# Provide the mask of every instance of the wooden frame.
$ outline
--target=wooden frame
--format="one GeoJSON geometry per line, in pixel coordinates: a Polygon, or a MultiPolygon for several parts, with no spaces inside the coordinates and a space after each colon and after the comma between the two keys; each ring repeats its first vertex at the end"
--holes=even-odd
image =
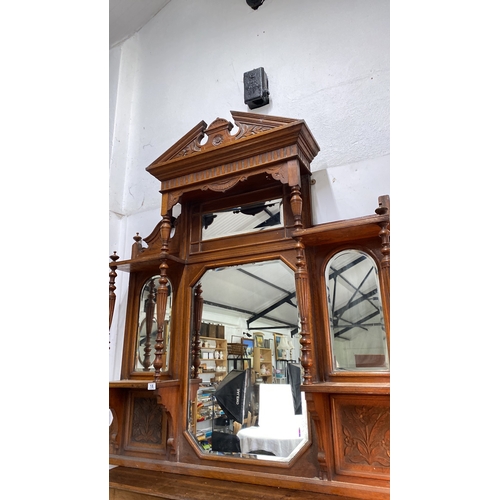
{"type": "Polygon", "coordinates": [[[254,347],[264,348],[264,335],[261,333],[254,333],[254,339],[255,343],[254,347]]]}
{"type": "Polygon", "coordinates": [[[279,352],[283,350],[280,346],[281,340],[284,336],[284,335],[276,333],[273,333],[274,341],[274,346],[275,360],[286,359],[279,355],[283,353],[279,352]]]}
{"type": "Polygon", "coordinates": [[[245,347],[245,351],[243,357],[252,359],[253,358],[254,340],[253,338],[242,338],[241,341],[242,345],[245,347]]]}

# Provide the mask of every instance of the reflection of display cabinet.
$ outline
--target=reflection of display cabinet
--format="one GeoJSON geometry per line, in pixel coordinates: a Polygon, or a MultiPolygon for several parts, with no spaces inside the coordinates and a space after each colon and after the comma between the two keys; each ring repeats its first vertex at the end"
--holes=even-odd
{"type": "Polygon", "coordinates": [[[262,378],[263,383],[272,383],[273,379],[272,350],[267,348],[254,347],[254,357],[253,355],[254,362],[253,364],[257,379],[262,378]]]}
{"type": "Polygon", "coordinates": [[[199,374],[204,382],[209,382],[213,378],[215,383],[220,382],[227,374],[227,341],[224,339],[220,339],[209,337],[200,337],[200,366],[201,370],[199,374]]]}
{"type": "Polygon", "coordinates": [[[203,387],[198,390],[196,404],[196,408],[193,408],[192,422],[194,423],[194,434],[202,449],[207,450],[211,450],[211,438],[215,419],[221,416],[223,413],[214,396],[215,388],[211,387],[203,387]]]}

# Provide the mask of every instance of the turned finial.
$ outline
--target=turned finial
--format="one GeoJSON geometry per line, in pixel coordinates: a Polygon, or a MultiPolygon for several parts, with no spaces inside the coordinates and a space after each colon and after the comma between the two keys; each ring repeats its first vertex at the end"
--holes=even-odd
{"type": "Polygon", "coordinates": [[[379,215],[384,215],[390,212],[390,199],[389,195],[383,195],[378,198],[379,206],[375,210],[375,212],[379,215]]]}
{"type": "Polygon", "coordinates": [[[143,251],[142,242],[142,237],[138,234],[140,233],[135,233],[137,234],[133,237],[134,241],[134,244],[132,245],[131,258],[135,258],[136,257],[143,251]]]}

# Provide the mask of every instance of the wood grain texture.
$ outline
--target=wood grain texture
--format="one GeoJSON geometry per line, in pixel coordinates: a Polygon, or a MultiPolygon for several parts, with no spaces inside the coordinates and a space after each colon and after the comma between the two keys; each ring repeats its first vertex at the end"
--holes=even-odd
{"type": "Polygon", "coordinates": [[[284,488],[273,488],[262,485],[251,485],[230,481],[223,481],[215,479],[194,477],[189,475],[173,474],[119,467],[110,470],[110,500],[143,500],[147,499],[198,500],[212,499],[217,500],[234,500],[238,498],[244,498],[250,500],[282,500],[287,499],[318,500],[327,498],[333,500],[354,500],[354,497],[350,497],[307,491],[300,491],[284,488]]]}

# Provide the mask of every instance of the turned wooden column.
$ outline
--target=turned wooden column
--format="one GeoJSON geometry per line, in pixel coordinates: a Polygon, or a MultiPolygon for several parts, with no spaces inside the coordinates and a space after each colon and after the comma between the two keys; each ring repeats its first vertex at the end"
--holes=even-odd
{"type": "MultiPolygon", "coordinates": [[[[380,279],[383,297],[382,303],[385,323],[386,327],[387,341],[388,349],[390,354],[390,221],[384,221],[377,224],[381,227],[379,234],[381,241],[381,252],[383,256],[381,263],[381,271],[380,279]]],[[[390,215],[390,199],[388,195],[378,197],[379,207],[374,211],[379,215],[390,215]]]]}
{"type": "Polygon", "coordinates": [[[192,340],[192,347],[191,351],[192,357],[192,373],[191,378],[198,378],[198,372],[200,364],[199,351],[200,353],[200,334],[203,306],[202,287],[200,282],[195,288],[194,307],[194,330],[192,340]]]}
{"type": "Polygon", "coordinates": [[[297,238],[297,242],[296,246],[297,252],[297,262],[296,260],[297,269],[295,273],[296,295],[297,299],[299,316],[300,320],[301,334],[300,342],[301,346],[301,363],[304,370],[304,385],[308,385],[312,383],[312,376],[311,369],[313,364],[312,359],[312,347],[311,332],[308,312],[310,310],[309,280],[306,265],[304,246],[300,238],[297,238]]]}
{"type": "Polygon", "coordinates": [[[109,274],[110,279],[109,284],[109,330],[111,327],[113,317],[116,298],[115,292],[116,288],[115,283],[115,279],[117,275],[116,271],[117,267],[116,262],[119,258],[115,251],[109,258],[113,261],[109,265],[111,271],[109,274]]]}
{"type": "MultiPolygon", "coordinates": [[[[312,383],[312,375],[311,371],[312,365],[311,331],[307,313],[310,309],[309,285],[309,281],[305,258],[304,245],[301,238],[297,237],[296,249],[297,253],[295,278],[296,292],[300,322],[301,334],[300,342],[301,346],[301,363],[304,370],[304,385],[308,385],[312,383]]],[[[290,200],[292,212],[294,217],[294,226],[296,230],[302,229],[302,200],[300,186],[295,184],[291,190],[291,196],[290,200]]]]}
{"type": "Polygon", "coordinates": [[[299,185],[296,185],[291,188],[291,196],[290,201],[293,217],[294,215],[294,229],[302,229],[302,200],[301,193],[299,185]]]}
{"type": "Polygon", "coordinates": [[[164,345],[164,327],[167,301],[168,299],[168,284],[167,272],[168,266],[167,262],[168,258],[168,245],[171,227],[170,216],[167,214],[163,216],[160,232],[160,235],[162,244],[160,252],[160,271],[159,286],[157,292],[157,324],[158,328],[155,349],[155,358],[153,364],[155,371],[155,381],[158,382],[160,378],[161,369],[163,365],[164,345]]]}

